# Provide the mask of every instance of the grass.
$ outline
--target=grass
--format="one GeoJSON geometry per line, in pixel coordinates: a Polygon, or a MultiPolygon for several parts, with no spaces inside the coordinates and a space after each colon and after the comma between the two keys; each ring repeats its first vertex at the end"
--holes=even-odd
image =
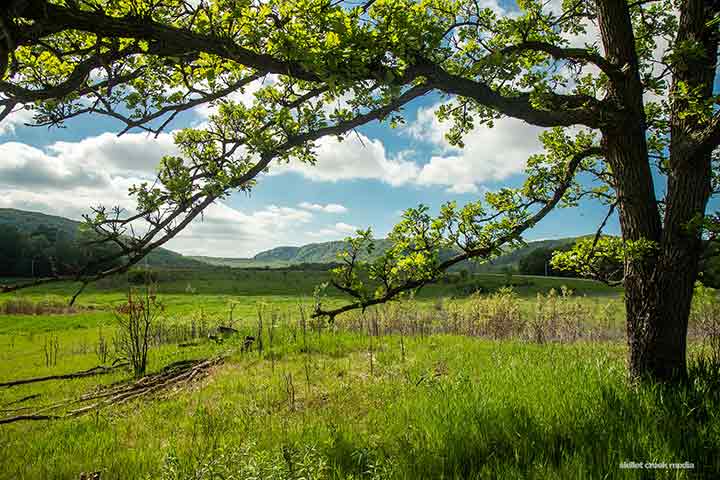
{"type": "MultiPolygon", "coordinates": [[[[249,270],[225,268],[216,268],[205,270],[159,270],[159,291],[165,294],[178,294],[254,296],[312,296],[314,287],[330,279],[330,272],[319,270],[302,271],[277,269],[259,270],[249,270]]],[[[424,287],[418,294],[419,298],[433,299],[441,297],[463,297],[475,291],[491,292],[509,284],[523,297],[533,297],[538,293],[545,293],[553,288],[558,289],[564,285],[572,289],[579,295],[606,296],[617,296],[621,290],[593,281],[581,279],[486,273],[463,276],[455,273],[437,284],[424,287]]],[[[85,301],[102,298],[103,294],[115,294],[123,292],[128,283],[124,275],[103,280],[88,286],[82,297],[85,301]]],[[[76,291],[80,284],[56,283],[26,290],[21,294],[40,297],[49,295],[68,297],[76,291]]],[[[340,297],[340,292],[332,290],[327,291],[331,297],[340,297]]],[[[13,279],[0,279],[0,283],[13,283],[13,279]]]]}
{"type": "MultiPolygon", "coordinates": [[[[218,345],[204,340],[189,348],[167,343],[150,349],[150,369],[154,371],[173,361],[230,352],[230,357],[200,384],[153,399],[112,408],[71,420],[0,425],[0,479],[77,478],[80,472],[103,471],[102,479],[333,478],[590,478],[717,478],[720,468],[720,375],[707,363],[696,366],[689,386],[674,391],[651,385],[629,386],[625,374],[625,346],[621,340],[534,343],[518,337],[502,340],[461,335],[463,327],[448,327],[455,311],[469,318],[485,299],[440,300],[429,295],[420,297],[409,314],[402,306],[341,321],[334,330],[318,330],[298,322],[299,285],[272,295],[164,292],[168,322],[185,323],[203,319],[210,325],[229,322],[229,304],[234,302],[233,320],[243,335],[257,332],[257,305],[265,303],[263,352],[240,353],[240,338],[218,345]],[[632,470],[618,468],[622,462],[694,463],[693,470],[632,470]],[[430,328],[412,332],[410,319],[428,319],[430,328]],[[272,346],[267,334],[276,310],[272,346]]],[[[99,364],[95,350],[100,334],[113,335],[111,310],[84,310],[66,315],[6,315],[0,317],[0,380],[76,371],[99,364]],[[48,338],[56,338],[60,347],[57,365],[47,365],[42,351],[48,338]]],[[[97,386],[127,379],[127,371],[108,375],[0,389],[0,406],[29,395],[42,394],[26,403],[38,405],[79,395],[97,386]]],[[[622,329],[620,300],[599,288],[600,295],[576,300],[593,318],[622,329]],[[607,320],[607,304],[618,305],[607,320]]],[[[123,291],[99,286],[80,298],[81,305],[105,306],[122,301],[123,291]]],[[[534,315],[534,283],[516,301],[522,317],[534,315]]],[[[36,301],[60,298],[69,292],[56,287],[36,290],[25,296],[36,301]]]]}

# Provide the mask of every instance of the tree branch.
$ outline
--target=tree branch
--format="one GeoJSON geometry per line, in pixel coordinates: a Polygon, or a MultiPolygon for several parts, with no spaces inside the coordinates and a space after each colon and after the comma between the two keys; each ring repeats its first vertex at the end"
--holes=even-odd
{"type": "Polygon", "coordinates": [[[578,167],[583,160],[589,157],[600,155],[604,152],[600,147],[591,147],[573,156],[568,164],[565,177],[550,199],[539,203],[544,203],[543,207],[532,216],[492,242],[483,247],[472,249],[439,263],[435,269],[435,275],[428,279],[410,279],[401,284],[387,290],[381,296],[365,300],[356,301],[334,309],[325,310],[320,307],[312,314],[312,318],[327,317],[332,321],[337,315],[356,309],[365,309],[371,306],[388,302],[404,292],[413,290],[438,281],[443,273],[456,264],[469,259],[489,256],[501,246],[519,237],[523,232],[532,227],[546,216],[561,200],[571,185],[578,167]]]}
{"type": "Polygon", "coordinates": [[[541,109],[534,106],[532,97],[530,93],[519,93],[513,96],[505,96],[499,93],[486,83],[447,72],[441,67],[428,61],[422,60],[410,70],[413,72],[426,77],[436,83],[439,90],[471,99],[485,106],[493,109],[507,116],[520,119],[534,125],[546,127],[560,126],[583,125],[593,128],[598,128],[606,122],[610,121],[613,113],[607,105],[590,96],[580,95],[561,95],[553,93],[544,93],[541,99],[547,103],[547,108],[541,109]]]}
{"type": "MultiPolygon", "coordinates": [[[[84,31],[107,37],[133,38],[150,42],[147,54],[173,56],[200,51],[215,55],[255,69],[260,72],[273,73],[322,84],[324,79],[298,61],[277,58],[270,54],[257,52],[237,44],[230,38],[202,34],[162,24],[145,18],[131,17],[111,17],[99,12],[73,9],[48,3],[44,0],[27,0],[27,5],[22,13],[22,17],[42,24],[51,23],[53,32],[71,29],[84,31]]],[[[538,126],[567,126],[581,124],[597,129],[604,122],[610,122],[611,111],[606,105],[594,98],[582,95],[562,95],[554,93],[543,93],[541,99],[546,106],[539,108],[534,106],[530,93],[521,93],[511,96],[505,96],[492,89],[490,84],[449,73],[437,64],[421,58],[416,64],[408,68],[404,75],[396,78],[396,85],[408,84],[422,76],[429,78],[439,90],[472,99],[505,115],[521,119],[538,126]]],[[[596,63],[609,72],[614,72],[614,67],[601,57],[583,49],[562,49],[540,42],[527,42],[519,46],[509,48],[535,48],[566,58],[576,58],[596,63]]],[[[365,77],[352,79],[358,81],[371,79],[371,77],[386,78],[386,71],[397,74],[381,64],[370,66],[365,77]]],[[[50,93],[63,94],[67,89],[61,88],[41,95],[46,99],[50,93]]],[[[0,84],[0,90],[11,91],[12,85],[0,84]]],[[[83,73],[84,67],[77,74],[83,73]]]]}
{"type": "Polygon", "coordinates": [[[705,155],[713,152],[720,144],[720,113],[716,112],[709,123],[704,130],[701,131],[697,136],[698,141],[696,145],[693,157],[705,155]]]}
{"type": "MultiPolygon", "coordinates": [[[[407,103],[429,92],[433,87],[429,84],[423,84],[409,89],[384,105],[375,109],[336,124],[289,137],[281,144],[270,151],[261,154],[259,161],[246,172],[231,181],[224,191],[211,190],[212,193],[197,194],[186,202],[180,204],[161,221],[153,223],[153,228],[140,239],[132,239],[131,245],[123,244],[121,251],[111,257],[102,258],[93,265],[88,265],[75,275],[56,275],[18,284],[0,286],[0,292],[5,293],[40,285],[64,281],[82,282],[82,289],[87,284],[115,274],[123,273],[136,264],[152,250],[165,244],[179,233],[211,204],[232,189],[241,187],[254,179],[267,168],[273,159],[297,147],[330,135],[340,135],[371,121],[382,119],[407,103]],[[99,263],[125,258],[121,264],[93,274],[87,273],[99,263]],[[182,220],[174,222],[183,215],[182,220]]],[[[95,233],[116,239],[118,235],[116,226],[108,232],[94,225],[95,233]]],[[[129,220],[109,219],[102,224],[120,224],[129,220]]],[[[231,155],[236,150],[232,149],[226,154],[231,155]]],[[[152,212],[144,212],[148,217],[152,212]]],[[[137,215],[129,218],[137,219],[137,215]]]]}
{"type": "Polygon", "coordinates": [[[528,51],[536,51],[546,53],[556,59],[573,61],[585,63],[590,63],[598,67],[602,71],[612,80],[622,80],[624,75],[621,69],[601,55],[586,48],[564,48],[546,42],[538,41],[526,41],[518,44],[509,46],[504,48],[499,52],[503,55],[510,55],[516,53],[528,51]]]}
{"type": "Polygon", "coordinates": [[[37,22],[39,26],[44,27],[43,35],[65,30],[79,30],[96,34],[105,37],[132,38],[151,42],[148,54],[180,55],[195,52],[204,52],[235,61],[241,64],[271,73],[282,74],[309,81],[323,81],[320,77],[304,68],[299,62],[281,60],[265,53],[259,53],[238,45],[228,38],[197,33],[186,29],[168,26],[146,18],[132,16],[112,17],[100,12],[69,8],[50,3],[45,0],[28,0],[23,12],[18,12],[18,16],[37,22]]]}

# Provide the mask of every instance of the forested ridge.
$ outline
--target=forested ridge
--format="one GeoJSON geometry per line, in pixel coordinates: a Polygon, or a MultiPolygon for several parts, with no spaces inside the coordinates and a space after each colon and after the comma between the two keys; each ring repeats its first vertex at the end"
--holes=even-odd
{"type": "MultiPolygon", "coordinates": [[[[83,223],[61,217],[15,209],[2,208],[0,212],[0,277],[40,277],[52,275],[73,275],[87,265],[112,254],[115,247],[107,242],[100,244],[93,242],[92,236],[81,228],[83,223]]],[[[147,256],[147,264],[156,267],[164,267],[203,268],[204,264],[166,249],[158,249],[147,256]]],[[[115,261],[93,266],[95,270],[108,267],[115,261]]]]}

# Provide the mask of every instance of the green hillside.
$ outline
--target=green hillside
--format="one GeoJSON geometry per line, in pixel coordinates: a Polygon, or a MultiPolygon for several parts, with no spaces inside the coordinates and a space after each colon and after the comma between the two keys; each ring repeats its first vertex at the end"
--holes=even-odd
{"type": "MultiPolygon", "coordinates": [[[[332,241],[328,242],[316,243],[309,244],[299,247],[279,247],[259,253],[252,258],[256,261],[286,261],[292,263],[332,263],[338,260],[338,254],[346,249],[346,242],[340,241],[332,241]]],[[[373,256],[380,255],[390,247],[390,242],[385,239],[379,239],[374,241],[375,247],[373,256]]]]}
{"type": "MultiPolygon", "coordinates": [[[[78,236],[80,222],[58,216],[9,208],[0,208],[0,228],[5,227],[13,228],[22,234],[32,236],[40,231],[49,241],[50,245],[61,238],[73,240],[78,236]]],[[[147,257],[147,265],[166,268],[204,268],[206,264],[164,248],[158,248],[150,253],[147,257]]]]}
{"type": "Polygon", "coordinates": [[[504,254],[496,258],[491,261],[477,266],[475,270],[479,272],[495,272],[504,271],[508,269],[516,269],[522,259],[537,249],[554,249],[568,245],[574,244],[580,237],[566,237],[568,238],[548,239],[528,242],[526,246],[520,247],[504,254]]]}
{"type": "MultiPolygon", "coordinates": [[[[282,246],[261,252],[251,258],[230,258],[197,256],[191,258],[211,265],[238,268],[285,268],[302,264],[326,264],[338,262],[337,255],[345,249],[347,245],[342,241],[329,241],[331,242],[313,243],[298,247],[288,246],[282,246]]],[[[556,248],[574,243],[577,237],[551,239],[530,242],[525,246],[516,249],[487,262],[480,264],[476,262],[465,262],[456,266],[453,270],[460,270],[465,269],[478,273],[494,273],[517,269],[520,260],[535,250],[542,248],[556,248]]],[[[390,247],[390,242],[386,239],[376,239],[373,257],[380,255],[390,247]]],[[[441,257],[448,258],[458,252],[449,250],[442,253],[441,257]]]]}

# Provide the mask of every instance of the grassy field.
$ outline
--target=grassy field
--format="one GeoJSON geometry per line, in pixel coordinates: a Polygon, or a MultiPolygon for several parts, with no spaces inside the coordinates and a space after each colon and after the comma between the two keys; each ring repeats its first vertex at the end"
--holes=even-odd
{"type": "MultiPolygon", "coordinates": [[[[225,355],[225,360],[201,380],[142,399],[68,419],[15,422],[0,426],[0,479],[79,478],[80,473],[100,471],[103,479],[445,478],[716,478],[720,472],[719,374],[705,364],[694,367],[692,384],[678,392],[651,385],[629,386],[625,378],[621,292],[585,281],[485,275],[452,281],[423,290],[416,300],[339,318],[333,327],[303,320],[299,305],[309,308],[313,286],[325,278],[325,272],[225,271],[196,274],[179,272],[160,279],[159,288],[167,331],[179,332],[191,342],[170,335],[150,349],[150,374],[175,361],[225,355]],[[623,469],[622,462],[694,463],[694,469],[623,469]],[[217,325],[234,325],[241,334],[220,344],[208,341],[205,333],[217,325]],[[241,338],[250,334],[263,339],[263,348],[242,352],[241,338]],[[565,284],[579,292],[574,297],[546,296],[547,289],[565,284]],[[517,294],[491,292],[512,283],[517,294]],[[258,334],[258,307],[263,313],[262,338],[258,334]],[[488,294],[467,297],[476,286],[488,294]]],[[[111,343],[116,329],[112,306],[122,303],[127,285],[120,280],[88,287],[74,313],[0,315],[0,381],[80,371],[100,364],[99,345],[111,343]]],[[[0,388],[0,418],[35,410],[130,378],[130,372],[121,370],[105,375],[0,388]]],[[[51,304],[68,298],[74,290],[69,284],[30,290],[0,300],[51,304]]]]}

